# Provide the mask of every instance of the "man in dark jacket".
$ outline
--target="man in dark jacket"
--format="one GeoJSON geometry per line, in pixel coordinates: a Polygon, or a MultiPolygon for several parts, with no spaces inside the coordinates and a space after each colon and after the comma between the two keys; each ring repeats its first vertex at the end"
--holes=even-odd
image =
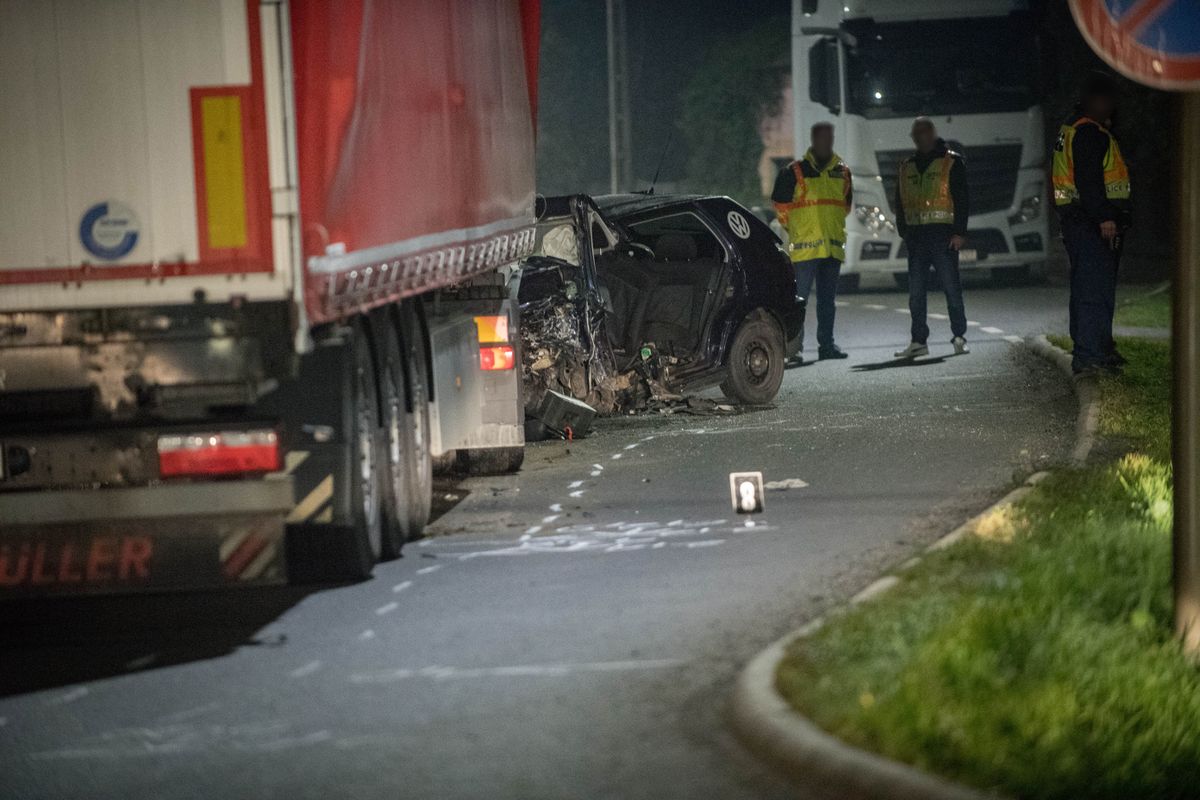
{"type": "Polygon", "coordinates": [[[913,358],[928,355],[927,292],[928,276],[931,268],[935,271],[945,292],[955,354],[969,353],[965,338],[967,326],[959,268],[959,252],[965,246],[969,209],[969,203],[965,164],[961,154],[948,150],[929,117],[919,117],[912,124],[912,137],[917,149],[915,155],[901,162],[899,180],[894,202],[898,231],[906,243],[908,261],[909,305],[911,320],[911,343],[895,355],[899,358],[913,358]]]}
{"type": "Polygon", "coordinates": [[[1121,238],[1130,221],[1130,177],[1118,145],[1108,127],[1115,110],[1116,81],[1107,73],[1097,72],[1090,75],[1075,113],[1062,125],[1054,151],[1052,173],[1055,204],[1060,220],[1064,244],[1070,261],[1070,333],[1074,343],[1073,368],[1077,374],[1119,369],[1124,362],[1113,343],[1112,329],[1121,238]]]}

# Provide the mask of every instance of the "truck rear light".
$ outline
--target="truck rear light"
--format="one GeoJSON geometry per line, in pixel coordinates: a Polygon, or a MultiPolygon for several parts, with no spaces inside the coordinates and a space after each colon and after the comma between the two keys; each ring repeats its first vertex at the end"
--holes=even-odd
{"type": "Polygon", "coordinates": [[[474,320],[477,326],[478,334],[478,340],[480,344],[509,343],[509,323],[507,314],[497,316],[476,316],[474,320]]]}
{"type": "Polygon", "coordinates": [[[483,371],[509,370],[514,368],[514,348],[510,345],[499,345],[480,348],[480,366],[483,371]]]}
{"type": "Polygon", "coordinates": [[[281,457],[278,435],[272,429],[213,433],[176,434],[160,436],[157,443],[160,477],[215,476],[273,472],[281,469],[281,457]]]}

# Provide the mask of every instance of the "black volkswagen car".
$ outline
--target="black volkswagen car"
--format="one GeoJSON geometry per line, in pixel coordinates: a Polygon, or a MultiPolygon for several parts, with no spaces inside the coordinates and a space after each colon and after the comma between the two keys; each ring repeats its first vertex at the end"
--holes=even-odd
{"type": "Polygon", "coordinates": [[[733,402],[755,405],[771,402],[781,385],[788,343],[799,336],[802,313],[795,300],[795,277],[789,259],[769,227],[742,206],[727,197],[629,194],[594,197],[579,195],[538,199],[538,238],[535,254],[524,261],[519,291],[526,403],[533,410],[548,388],[581,399],[605,414],[631,407],[651,397],[679,397],[718,383],[733,402]]]}

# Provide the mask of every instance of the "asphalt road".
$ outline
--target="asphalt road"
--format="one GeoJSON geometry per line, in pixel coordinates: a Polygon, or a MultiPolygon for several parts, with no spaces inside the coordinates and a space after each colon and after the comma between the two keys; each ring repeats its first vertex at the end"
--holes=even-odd
{"type": "Polygon", "coordinates": [[[950,358],[948,323],[934,319],[931,357],[903,367],[889,359],[908,340],[905,301],[898,293],[851,294],[839,310],[838,337],[852,359],[791,369],[775,408],[727,417],[670,416],[605,420],[588,440],[534,444],[519,476],[477,479],[439,488],[443,510],[427,537],[363,584],[330,588],[302,587],[242,594],[116,598],[0,606],[0,796],[7,798],[588,798],[770,798],[795,796],[795,790],[741,749],[726,727],[728,693],[739,667],[770,641],[847,596],[1005,491],[1015,478],[1066,458],[1075,404],[1063,377],[1006,339],[1066,327],[1061,288],[970,290],[971,355],[950,358]],[[753,525],[730,514],[728,472],[759,469],[776,486],[753,525]]]}

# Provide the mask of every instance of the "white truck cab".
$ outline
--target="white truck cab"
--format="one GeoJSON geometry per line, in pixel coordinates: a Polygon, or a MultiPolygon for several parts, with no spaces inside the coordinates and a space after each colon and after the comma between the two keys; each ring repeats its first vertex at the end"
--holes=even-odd
{"type": "Polygon", "coordinates": [[[1038,105],[1036,35],[1023,1],[999,0],[793,0],[792,59],[796,150],[803,154],[812,123],[826,119],[835,125],[835,148],[853,173],[854,209],[847,222],[846,274],[852,283],[895,276],[901,281],[907,277],[907,252],[896,230],[893,203],[900,161],[914,151],[909,131],[914,117],[932,117],[941,137],[966,159],[970,199],[969,240],[960,260],[964,273],[987,271],[996,279],[1023,279],[1044,269],[1048,242],[1047,185],[1042,108],[1038,105]]]}

